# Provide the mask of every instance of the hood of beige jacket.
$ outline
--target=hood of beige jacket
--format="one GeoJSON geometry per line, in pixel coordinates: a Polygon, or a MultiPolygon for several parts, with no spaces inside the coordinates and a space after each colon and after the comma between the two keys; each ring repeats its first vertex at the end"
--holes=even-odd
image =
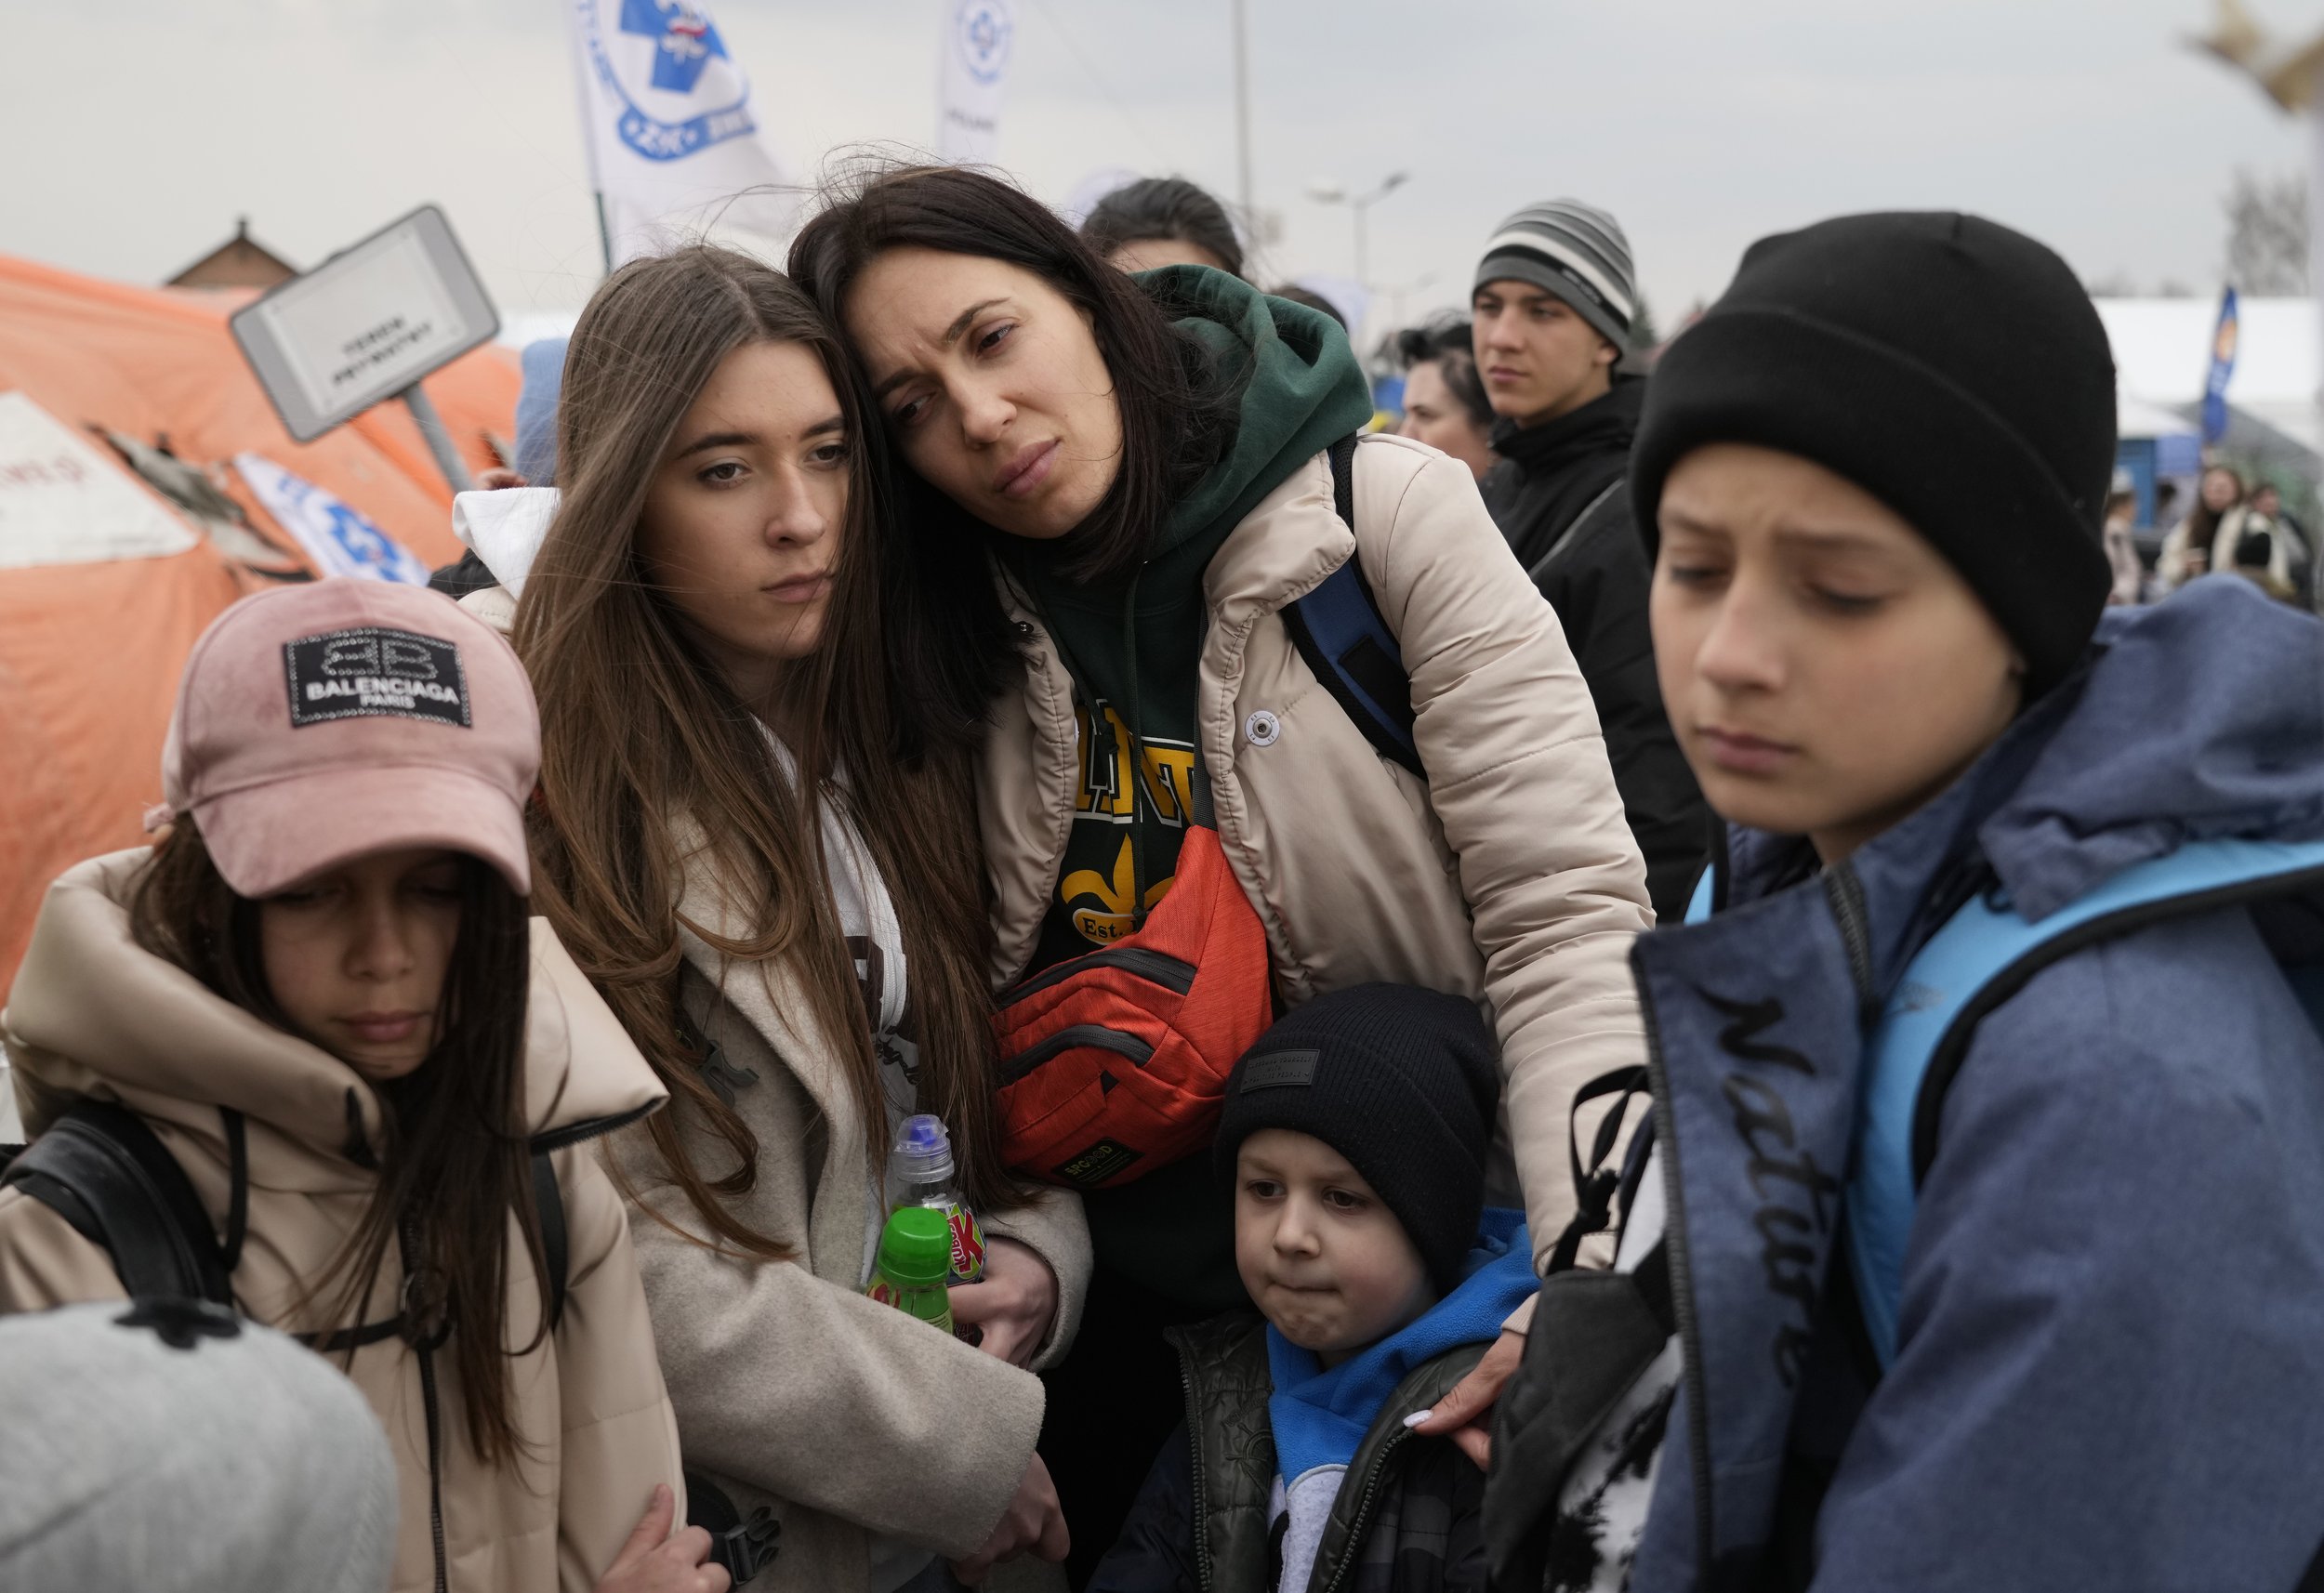
{"type": "MultiPolygon", "coordinates": [[[[149,848],[92,859],[63,875],[48,891],[3,1020],[31,1130],[35,1135],[76,1095],[98,1095],[174,1121],[188,1105],[206,1117],[215,1107],[230,1108],[273,1133],[252,1138],[254,1177],[265,1144],[271,1187],[329,1190],[368,1187],[375,1176],[363,1165],[381,1137],[381,1101],[372,1086],[340,1060],[218,997],[185,970],[137,945],[127,907],[149,848]]],[[[594,1128],[640,1117],[663,1101],[665,1091],[621,1026],[542,919],[532,930],[533,973],[526,1030],[525,1083],[528,1131],[536,1139],[582,1138],[594,1128]]]]}

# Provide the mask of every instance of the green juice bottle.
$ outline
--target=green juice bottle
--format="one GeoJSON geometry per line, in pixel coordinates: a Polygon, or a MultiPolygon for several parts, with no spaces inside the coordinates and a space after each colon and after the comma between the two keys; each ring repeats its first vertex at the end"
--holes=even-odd
{"type": "Polygon", "coordinates": [[[873,1278],[866,1291],[872,1298],[951,1333],[954,1327],[947,1289],[952,1261],[952,1230],[944,1212],[931,1207],[907,1206],[891,1214],[882,1232],[873,1278]]]}

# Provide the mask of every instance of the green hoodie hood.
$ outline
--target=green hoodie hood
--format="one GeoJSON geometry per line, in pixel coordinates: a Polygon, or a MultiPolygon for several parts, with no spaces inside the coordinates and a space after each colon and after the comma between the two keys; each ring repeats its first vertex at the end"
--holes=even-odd
{"type": "Polygon", "coordinates": [[[1220,381],[1241,386],[1237,428],[1230,451],[1172,511],[1155,549],[1155,562],[1183,545],[1205,547],[1204,562],[1229,532],[1304,461],[1368,424],[1374,412],[1369,388],[1343,329],[1325,313],[1263,294],[1241,279],[1209,268],[1182,265],[1140,274],[1135,280],[1154,296],[1178,312],[1173,323],[1205,346],[1220,381]]]}

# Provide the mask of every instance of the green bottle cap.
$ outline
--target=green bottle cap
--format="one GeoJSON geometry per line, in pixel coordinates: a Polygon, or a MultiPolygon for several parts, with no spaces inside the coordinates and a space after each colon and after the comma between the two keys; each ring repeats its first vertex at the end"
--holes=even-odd
{"type": "Polygon", "coordinates": [[[950,1227],[944,1212],[932,1207],[909,1206],[899,1209],[889,1218],[880,1240],[878,1269],[900,1287],[942,1285],[949,1276],[952,1246],[950,1227]]]}

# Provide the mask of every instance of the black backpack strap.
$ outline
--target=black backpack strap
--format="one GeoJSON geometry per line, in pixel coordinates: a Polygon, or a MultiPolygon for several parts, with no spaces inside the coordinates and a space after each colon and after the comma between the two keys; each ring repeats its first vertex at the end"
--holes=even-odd
{"type": "Polygon", "coordinates": [[[728,1570],[733,1586],[742,1587],[776,1558],[783,1525],[768,1507],[759,1507],[746,1520],[727,1494],[705,1475],[690,1469],[682,1473],[686,1489],[688,1525],[703,1529],[711,1535],[709,1560],[728,1570]]]}
{"type": "MultiPolygon", "coordinates": [[[[1282,612],[1285,625],[1304,662],[1379,753],[1425,781],[1426,772],[1417,749],[1408,678],[1398,642],[1361,572],[1360,558],[1353,557],[1304,596],[1287,604],[1282,612]]],[[[1337,513],[1353,530],[1353,461],[1357,439],[1351,434],[1328,449],[1337,513]]]]}
{"type": "Polygon", "coordinates": [[[165,1297],[202,1299],[231,1310],[231,1273],[239,1251],[246,1206],[246,1170],[240,1114],[225,1113],[234,1190],[226,1244],[221,1244],[199,1197],[176,1159],[137,1113],[118,1104],[85,1099],[80,1100],[9,1164],[4,1182],[51,1207],[86,1239],[108,1251],[126,1293],[133,1297],[165,1297]]]}
{"type": "Polygon", "coordinates": [[[553,1333],[561,1324],[568,1288],[569,1236],[561,1191],[549,1152],[536,1149],[532,1155],[532,1177],[543,1258],[549,1287],[548,1327],[553,1333]]]}

